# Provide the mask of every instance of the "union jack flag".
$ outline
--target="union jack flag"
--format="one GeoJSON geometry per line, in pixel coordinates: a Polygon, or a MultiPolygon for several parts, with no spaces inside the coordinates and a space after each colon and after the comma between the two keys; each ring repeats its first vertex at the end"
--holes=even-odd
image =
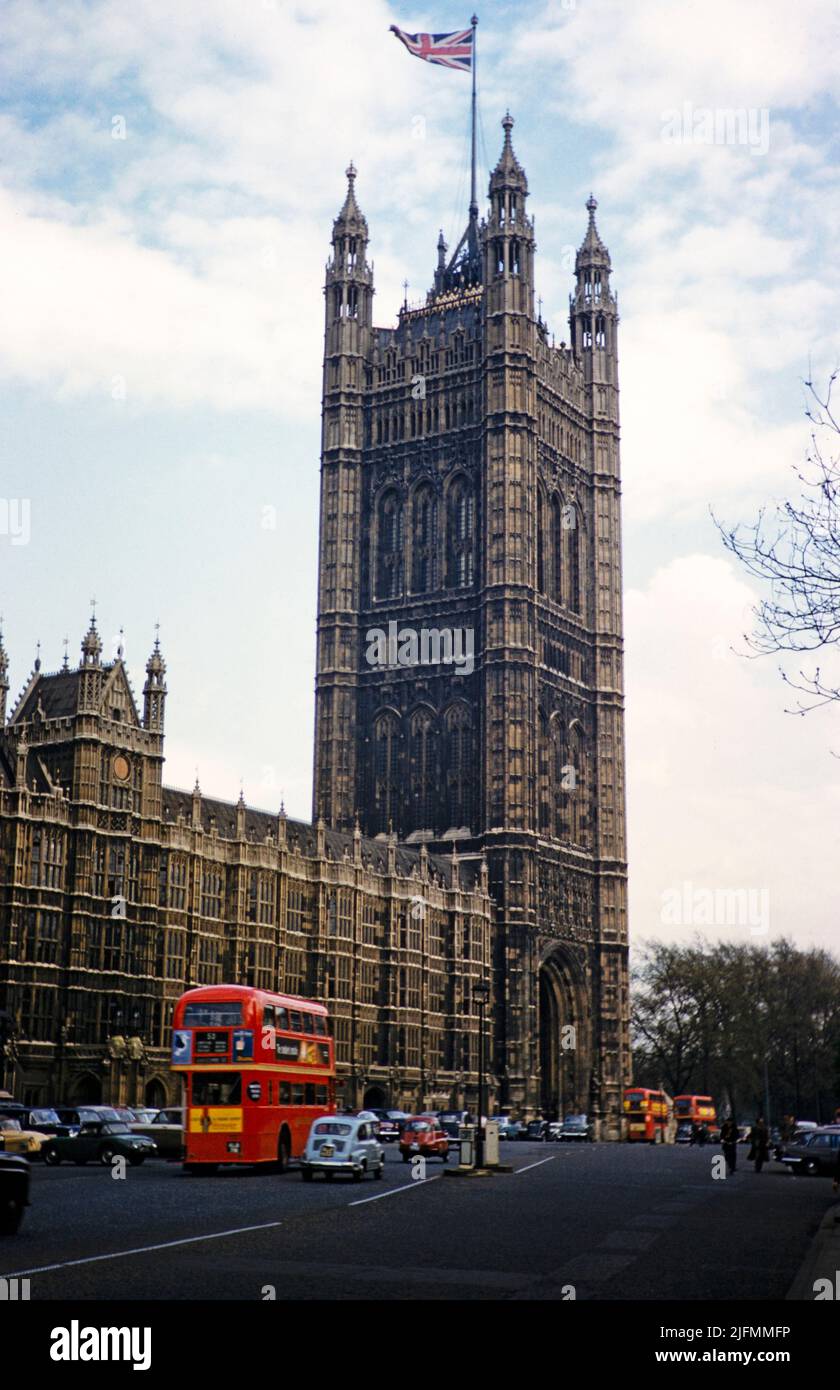
{"type": "Polygon", "coordinates": [[[392,25],[390,29],[413,55],[431,63],[467,72],[471,70],[473,54],[473,42],[474,32],[472,28],[451,33],[441,34],[409,34],[392,25]]]}

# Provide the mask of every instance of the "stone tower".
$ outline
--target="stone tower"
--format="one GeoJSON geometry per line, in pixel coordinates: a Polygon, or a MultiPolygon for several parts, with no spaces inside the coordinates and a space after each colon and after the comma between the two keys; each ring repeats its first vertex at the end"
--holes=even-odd
{"type": "Polygon", "coordinates": [[[403,306],[394,328],[372,327],[373,271],[367,261],[368,227],[355,198],[355,169],[348,169],[348,195],[334,226],[326,294],[314,811],[335,829],[352,830],[357,810],[364,832],[487,859],[495,903],[493,1071],[503,1103],[533,1114],[584,1109],[607,1138],[618,1135],[621,1091],[629,1074],[617,350],[617,304],[610,285],[610,258],[595,226],[595,199],[577,260],[568,345],[556,346],[535,306],[535,246],[526,175],[513,150],[511,117],[505,116],[502,153],[489,181],[489,207],[480,223],[476,208],[451,259],[441,234],[432,289],[422,307],[403,306]]]}

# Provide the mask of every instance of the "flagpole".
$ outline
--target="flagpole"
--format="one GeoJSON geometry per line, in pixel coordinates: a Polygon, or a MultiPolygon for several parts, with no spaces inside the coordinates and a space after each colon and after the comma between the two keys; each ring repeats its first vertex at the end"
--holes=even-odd
{"type": "Polygon", "coordinates": [[[478,17],[474,14],[471,19],[471,24],[473,32],[471,61],[472,75],[471,132],[471,191],[470,214],[471,219],[477,219],[478,213],[476,190],[476,79],[477,57],[477,31],[478,17]]]}

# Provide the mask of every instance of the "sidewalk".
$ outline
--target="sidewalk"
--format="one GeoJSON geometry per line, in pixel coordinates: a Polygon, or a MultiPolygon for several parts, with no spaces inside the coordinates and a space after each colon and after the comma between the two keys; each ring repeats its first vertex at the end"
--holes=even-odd
{"type": "Polygon", "coordinates": [[[786,1296],[786,1300],[815,1301],[815,1282],[821,1279],[829,1281],[832,1292],[823,1294],[828,1298],[840,1299],[840,1202],[835,1202],[829,1209],[822,1221],[800,1268],[786,1296]]]}

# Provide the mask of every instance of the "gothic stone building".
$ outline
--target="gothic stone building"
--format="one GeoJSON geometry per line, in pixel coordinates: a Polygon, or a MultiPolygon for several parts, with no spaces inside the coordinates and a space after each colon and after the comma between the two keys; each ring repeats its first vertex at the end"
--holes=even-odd
{"type": "Polygon", "coordinates": [[[46,675],[36,666],[7,720],[7,662],[0,641],[0,1026],[8,1037],[0,1082],[30,1102],[86,1100],[161,1103],[179,1098],[167,1066],[172,1003],[187,986],[230,980],[326,999],[334,1016],[342,1097],[350,1103],[476,1107],[479,1027],[478,982],[492,983],[489,1102],[526,1115],[587,1110],[605,1139],[620,1133],[620,1092],[629,1077],[616,304],[592,198],[570,311],[570,344],[556,347],[534,305],[534,235],[508,117],[484,221],[473,202],[466,231],[451,259],[441,237],[433,287],[423,307],[403,307],[395,328],[374,328],[367,225],[356,201],[353,166],[327,269],[313,826],[162,785],[166,670],[157,644],[147,664],[141,715],[121,653],[107,664],[93,619],[77,667],[46,675]]]}
{"type": "Polygon", "coordinates": [[[494,1012],[493,1074],[500,1104],[530,1114],[576,1108],[590,1112],[604,1138],[618,1136],[621,1090],[629,1078],[617,328],[609,255],[596,227],[594,198],[576,263],[569,345],[556,346],[535,306],[535,247],[526,176],[513,150],[509,115],[483,221],[473,202],[466,231],[450,260],[441,234],[433,287],[421,307],[404,305],[395,328],[375,327],[367,223],[357,202],[352,164],[345,202],[334,224],[326,287],[314,815],[346,834],[360,815],[363,832],[444,853],[454,845],[466,856],[486,855],[495,910],[492,953],[494,1012]]]}
{"type": "Polygon", "coordinates": [[[172,1003],[187,987],[233,981],[329,1001],[336,1034],[340,1097],[352,1104],[401,1104],[409,1109],[477,1103],[478,1021],[471,985],[490,974],[490,918],[486,862],[399,846],[394,838],[366,840],[357,826],[337,831],[236,805],[162,786],[166,669],[157,642],[147,665],[141,716],[121,653],[103,665],[101,640],[92,619],[78,669],[46,674],[36,665],[8,720],[7,658],[0,638],[0,1018],[8,1043],[0,1052],[0,1086],[29,1103],[98,1101],[160,1105],[180,1100],[180,1085],[168,1071],[172,1003]]]}

